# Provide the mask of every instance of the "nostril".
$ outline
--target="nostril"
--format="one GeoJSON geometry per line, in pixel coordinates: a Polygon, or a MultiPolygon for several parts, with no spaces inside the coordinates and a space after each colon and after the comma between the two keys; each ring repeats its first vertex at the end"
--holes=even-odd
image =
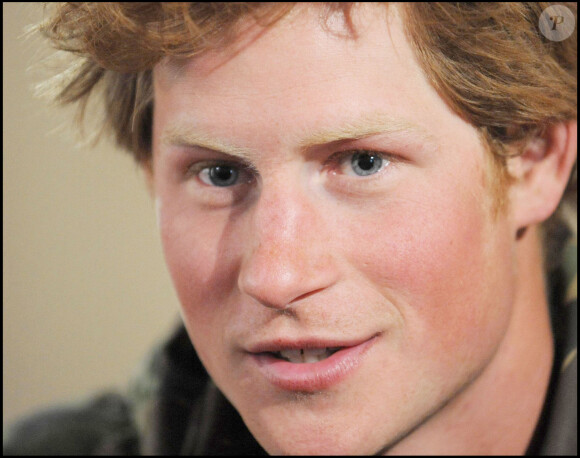
{"type": "Polygon", "coordinates": [[[323,288],[320,288],[316,289],[298,296],[291,301],[291,303],[297,302],[306,299],[312,295],[313,295],[325,289],[323,288]]]}

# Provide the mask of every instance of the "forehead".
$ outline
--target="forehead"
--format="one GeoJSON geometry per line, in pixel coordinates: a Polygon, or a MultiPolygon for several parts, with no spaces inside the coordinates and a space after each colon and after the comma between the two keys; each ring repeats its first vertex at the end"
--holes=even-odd
{"type": "Polygon", "coordinates": [[[255,135],[264,136],[263,126],[268,124],[272,148],[288,142],[301,143],[314,131],[330,131],[351,121],[382,116],[405,124],[412,123],[425,132],[441,132],[441,115],[445,114],[449,123],[464,127],[463,122],[454,115],[428,83],[417,63],[404,33],[401,16],[397,8],[374,4],[364,4],[353,9],[351,31],[341,16],[336,14],[323,21],[315,6],[300,7],[269,29],[251,27],[229,48],[181,61],[165,60],[155,68],[154,78],[156,118],[173,129],[178,125],[181,130],[189,128],[210,137],[227,135],[234,142],[250,146],[255,135]]]}
{"type": "MultiPolygon", "coordinates": [[[[174,83],[187,76],[194,70],[199,79],[205,79],[223,74],[221,68],[236,65],[239,70],[245,67],[247,71],[237,74],[242,82],[248,76],[256,77],[258,69],[252,68],[256,57],[268,66],[268,76],[273,76],[272,69],[279,68],[278,76],[289,76],[288,65],[296,66],[315,58],[322,64],[330,62],[337,53],[348,59],[344,64],[351,63],[357,57],[372,57],[368,54],[370,41],[374,40],[373,47],[383,48],[387,45],[393,47],[399,45],[384,42],[391,39],[385,34],[394,25],[395,29],[399,28],[400,16],[396,7],[387,8],[387,4],[360,4],[353,8],[347,17],[338,11],[327,14],[315,3],[299,4],[282,18],[271,26],[260,26],[248,19],[241,19],[237,38],[226,46],[213,50],[205,51],[193,58],[178,58],[168,57],[155,67],[154,75],[159,82],[174,83]]],[[[336,69],[328,68],[327,75],[336,69]]]]}
{"type": "MultiPolygon", "coordinates": [[[[340,7],[323,8],[324,4],[308,3],[298,3],[285,12],[282,17],[260,26],[254,19],[242,16],[230,27],[231,31],[225,45],[215,47],[209,46],[193,59],[177,56],[166,56],[157,67],[163,71],[157,77],[177,78],[184,75],[189,64],[195,61],[197,70],[206,75],[214,69],[225,63],[246,48],[259,41],[272,41],[280,38],[282,34],[276,33],[287,28],[305,31],[304,25],[310,26],[317,22],[319,27],[315,27],[306,34],[302,33],[298,36],[293,37],[293,43],[298,47],[301,42],[311,45],[315,44],[311,39],[311,32],[324,32],[337,38],[350,39],[355,39],[357,35],[357,28],[365,28],[364,11],[371,7],[385,17],[388,9],[388,3],[373,6],[360,4],[353,8],[344,9],[340,7]]],[[[287,39],[282,36],[282,42],[287,39]]]]}

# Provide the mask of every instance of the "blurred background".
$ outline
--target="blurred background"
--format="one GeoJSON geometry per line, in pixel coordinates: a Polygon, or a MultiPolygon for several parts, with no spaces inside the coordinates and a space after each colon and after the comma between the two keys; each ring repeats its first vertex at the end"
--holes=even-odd
{"type": "Polygon", "coordinates": [[[96,148],[78,146],[78,135],[72,125],[73,111],[49,106],[46,101],[33,98],[33,87],[47,75],[37,65],[51,52],[41,37],[24,38],[25,27],[43,17],[42,3],[9,3],[3,2],[3,350],[3,422],[5,426],[21,416],[56,403],[81,400],[99,390],[125,387],[152,345],[168,333],[179,319],[178,302],[164,263],[155,218],[154,205],[148,194],[143,175],[128,154],[117,149],[109,139],[103,139],[96,148]]]}

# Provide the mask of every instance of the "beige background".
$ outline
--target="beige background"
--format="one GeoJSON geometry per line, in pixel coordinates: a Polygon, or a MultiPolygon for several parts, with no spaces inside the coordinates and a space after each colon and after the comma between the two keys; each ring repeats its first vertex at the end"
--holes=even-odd
{"type": "Polygon", "coordinates": [[[39,71],[26,71],[46,53],[47,46],[40,38],[22,39],[24,27],[42,17],[41,3],[3,3],[3,115],[3,224],[3,421],[5,426],[21,415],[58,402],[81,399],[102,388],[124,387],[151,345],[170,330],[178,318],[178,303],[163,260],[155,219],[155,212],[140,172],[128,155],[115,149],[111,142],[103,141],[94,149],[75,146],[77,138],[71,125],[71,111],[47,106],[47,102],[33,98],[32,86],[43,74],[39,71]]]}

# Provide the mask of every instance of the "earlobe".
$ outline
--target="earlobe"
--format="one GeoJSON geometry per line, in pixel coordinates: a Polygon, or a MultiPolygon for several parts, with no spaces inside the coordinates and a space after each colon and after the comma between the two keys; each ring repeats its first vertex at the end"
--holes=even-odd
{"type": "Polygon", "coordinates": [[[521,155],[511,158],[507,163],[514,180],[510,190],[511,209],[516,232],[522,234],[528,226],[541,223],[550,217],[559,204],[569,179],[572,168],[576,161],[577,151],[577,123],[575,120],[550,125],[542,136],[529,141],[523,149],[521,155]]]}

